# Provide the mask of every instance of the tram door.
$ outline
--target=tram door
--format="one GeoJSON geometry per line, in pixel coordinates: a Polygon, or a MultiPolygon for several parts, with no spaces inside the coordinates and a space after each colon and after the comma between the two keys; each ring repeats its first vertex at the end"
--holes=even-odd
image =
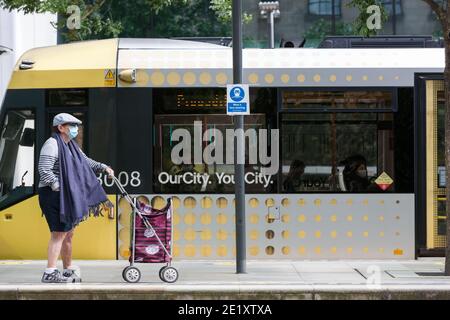
{"type": "Polygon", "coordinates": [[[425,98],[424,104],[425,110],[425,140],[426,150],[425,169],[426,175],[425,180],[426,189],[425,193],[426,231],[426,248],[429,250],[445,248],[446,238],[446,182],[445,159],[445,105],[444,80],[424,80],[425,98]]]}

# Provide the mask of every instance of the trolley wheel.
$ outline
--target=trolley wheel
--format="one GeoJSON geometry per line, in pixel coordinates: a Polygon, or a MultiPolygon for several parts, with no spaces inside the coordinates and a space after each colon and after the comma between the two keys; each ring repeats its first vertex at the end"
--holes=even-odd
{"type": "Polygon", "coordinates": [[[169,283],[173,283],[177,281],[178,277],[178,272],[175,268],[171,267],[166,267],[161,270],[161,280],[166,282],[169,283]]]}
{"type": "Polygon", "coordinates": [[[141,276],[141,273],[138,268],[132,266],[128,266],[123,270],[122,275],[124,280],[130,283],[136,283],[140,280],[141,276]]]}
{"type": "Polygon", "coordinates": [[[162,273],[168,266],[163,266],[159,271],[159,276],[162,281],[164,281],[162,273]]]}

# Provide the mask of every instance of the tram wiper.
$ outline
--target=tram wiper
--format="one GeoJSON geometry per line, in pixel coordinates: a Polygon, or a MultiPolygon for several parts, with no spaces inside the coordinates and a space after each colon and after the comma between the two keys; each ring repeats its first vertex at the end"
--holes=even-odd
{"type": "Polygon", "coordinates": [[[21,179],[21,185],[24,186],[25,186],[25,183],[24,178],[28,172],[28,169],[23,175],[21,179]]]}

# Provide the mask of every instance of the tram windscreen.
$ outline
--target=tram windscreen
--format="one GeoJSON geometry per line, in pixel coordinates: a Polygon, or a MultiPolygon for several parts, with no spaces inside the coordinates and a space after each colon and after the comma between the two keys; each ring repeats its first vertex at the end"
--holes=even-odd
{"type": "Polygon", "coordinates": [[[0,208],[4,207],[11,203],[23,198],[24,196],[33,194],[34,171],[35,123],[34,114],[30,111],[20,110],[22,111],[12,111],[8,112],[4,120],[2,133],[0,139],[0,208]]]}

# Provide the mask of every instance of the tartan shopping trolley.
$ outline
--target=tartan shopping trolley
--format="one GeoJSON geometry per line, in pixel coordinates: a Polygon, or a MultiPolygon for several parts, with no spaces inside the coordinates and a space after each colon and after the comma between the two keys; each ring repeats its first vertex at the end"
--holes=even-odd
{"type": "Polygon", "coordinates": [[[124,280],[131,283],[135,283],[139,281],[141,277],[141,273],[139,269],[133,265],[136,263],[163,263],[167,264],[159,270],[159,276],[161,280],[170,283],[174,283],[178,278],[178,272],[175,268],[171,266],[172,256],[172,236],[173,232],[172,225],[172,204],[172,200],[169,196],[165,207],[161,209],[156,209],[137,200],[129,195],[116,177],[112,177],[122,196],[132,206],[131,225],[131,242],[130,247],[131,253],[130,260],[130,265],[123,270],[122,275],[124,280]]]}

